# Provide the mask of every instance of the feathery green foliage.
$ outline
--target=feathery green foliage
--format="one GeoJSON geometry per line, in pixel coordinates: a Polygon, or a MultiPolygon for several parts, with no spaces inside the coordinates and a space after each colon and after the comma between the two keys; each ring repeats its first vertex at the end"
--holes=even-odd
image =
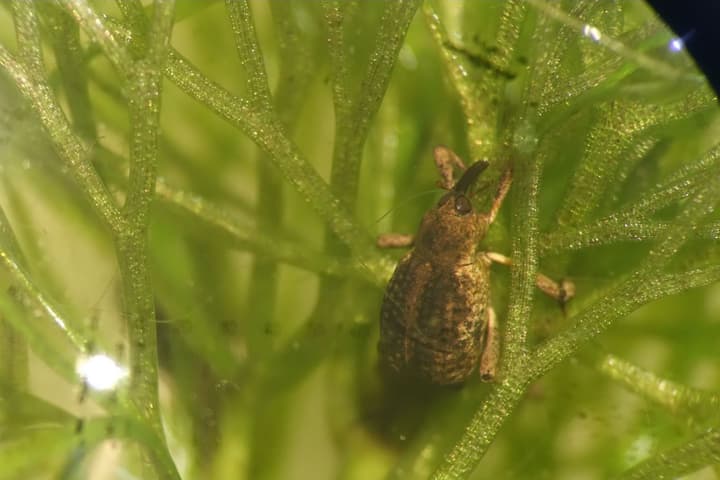
{"type": "Polygon", "coordinates": [[[388,2],[286,0],[205,2],[119,0],[115,2],[12,0],[0,8],[0,179],[0,479],[30,478],[364,478],[663,478],[709,469],[720,476],[720,369],[716,360],[720,286],[720,157],[716,100],[685,54],[668,52],[669,32],[638,2],[511,0],[494,2],[401,0],[388,2]],[[377,317],[383,288],[398,256],[375,249],[372,237],[386,231],[414,232],[422,214],[436,199],[431,150],[444,143],[469,160],[487,159],[492,165],[480,183],[477,205],[484,206],[502,169],[513,168],[511,196],[486,240],[486,248],[512,255],[514,267],[493,269],[492,300],[501,317],[504,341],[500,376],[492,385],[474,379],[461,388],[399,392],[381,383],[376,370],[377,317]],[[75,371],[78,363],[100,352],[114,358],[127,374],[111,392],[96,390],[75,371]],[[578,296],[564,310],[536,293],[534,278],[538,272],[574,280],[578,296]]]}

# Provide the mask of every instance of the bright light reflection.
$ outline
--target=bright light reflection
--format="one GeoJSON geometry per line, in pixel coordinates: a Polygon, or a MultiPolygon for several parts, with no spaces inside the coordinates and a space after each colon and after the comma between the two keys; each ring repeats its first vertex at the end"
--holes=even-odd
{"type": "Polygon", "coordinates": [[[86,381],[89,387],[98,390],[109,390],[115,388],[120,380],[127,376],[127,370],[118,365],[113,359],[104,354],[97,354],[87,357],[82,357],[77,361],[76,368],[77,374],[86,381]]]}
{"type": "Polygon", "coordinates": [[[583,28],[583,35],[587,36],[588,37],[592,40],[598,42],[602,37],[602,35],[599,29],[595,27],[588,24],[585,24],[583,28]]]}
{"type": "Polygon", "coordinates": [[[674,38],[669,42],[668,47],[670,51],[677,52],[681,51],[684,47],[684,42],[682,38],[674,38]]]}
{"type": "Polygon", "coordinates": [[[418,61],[413,49],[406,44],[405,43],[400,50],[398,58],[404,67],[409,70],[416,70],[418,66],[418,61]]]}

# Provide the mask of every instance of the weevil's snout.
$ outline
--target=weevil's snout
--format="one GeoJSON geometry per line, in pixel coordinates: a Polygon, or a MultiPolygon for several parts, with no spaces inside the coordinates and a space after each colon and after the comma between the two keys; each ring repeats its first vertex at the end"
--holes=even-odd
{"type": "MultiPolygon", "coordinates": [[[[447,219],[454,217],[466,217],[475,212],[469,197],[469,190],[475,183],[480,174],[489,166],[488,162],[484,161],[478,161],[472,165],[467,169],[449,192],[440,199],[437,205],[437,209],[441,217],[447,219]]],[[[463,221],[472,221],[468,218],[463,221]]]]}
{"type": "Polygon", "coordinates": [[[453,187],[438,203],[437,208],[441,216],[452,223],[459,222],[462,224],[477,223],[475,209],[470,199],[470,190],[477,180],[479,176],[489,165],[487,161],[477,161],[467,169],[453,187]],[[451,220],[454,218],[458,220],[451,220]]]}
{"type": "Polygon", "coordinates": [[[489,163],[485,161],[477,161],[467,169],[459,180],[454,184],[452,191],[456,193],[466,195],[471,186],[473,185],[481,173],[488,167],[489,163]]]}
{"type": "Polygon", "coordinates": [[[435,208],[428,211],[424,217],[415,242],[416,246],[443,257],[465,257],[473,254],[479,241],[486,233],[488,225],[486,216],[476,211],[469,197],[470,190],[479,176],[488,166],[488,162],[478,161],[469,167],[448,193],[441,198],[435,208]]]}

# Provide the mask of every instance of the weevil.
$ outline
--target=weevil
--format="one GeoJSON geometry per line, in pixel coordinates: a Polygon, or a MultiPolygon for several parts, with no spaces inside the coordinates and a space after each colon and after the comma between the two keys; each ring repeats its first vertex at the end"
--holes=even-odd
{"type": "MultiPolygon", "coordinates": [[[[386,288],[380,314],[380,338],[378,346],[381,366],[393,373],[440,385],[459,384],[468,379],[477,368],[483,381],[492,381],[495,377],[500,351],[500,340],[495,312],[489,304],[490,280],[490,267],[493,262],[510,265],[512,260],[501,254],[482,251],[478,246],[495,219],[512,182],[512,172],[508,168],[501,176],[489,212],[477,212],[470,199],[470,192],[480,174],[489,166],[487,162],[479,161],[466,168],[462,160],[449,148],[440,146],[434,149],[434,157],[441,179],[438,184],[448,192],[424,216],[416,235],[385,234],[378,237],[378,247],[414,247],[399,262],[386,288]],[[458,180],[454,181],[455,168],[463,172],[458,180]]],[[[540,273],[537,278],[537,287],[563,304],[574,296],[574,285],[568,280],[558,283],[540,273]]]]}

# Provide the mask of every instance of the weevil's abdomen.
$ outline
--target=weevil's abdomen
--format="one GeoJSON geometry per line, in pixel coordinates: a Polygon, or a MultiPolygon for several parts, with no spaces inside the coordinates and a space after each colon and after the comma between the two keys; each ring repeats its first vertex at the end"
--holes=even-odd
{"type": "Polygon", "coordinates": [[[488,290],[488,266],[482,262],[475,262],[463,265],[440,265],[416,256],[411,252],[398,265],[387,287],[381,311],[379,352],[381,365],[395,374],[416,378],[435,384],[453,384],[462,382],[477,371],[479,359],[482,352],[488,290]]]}

